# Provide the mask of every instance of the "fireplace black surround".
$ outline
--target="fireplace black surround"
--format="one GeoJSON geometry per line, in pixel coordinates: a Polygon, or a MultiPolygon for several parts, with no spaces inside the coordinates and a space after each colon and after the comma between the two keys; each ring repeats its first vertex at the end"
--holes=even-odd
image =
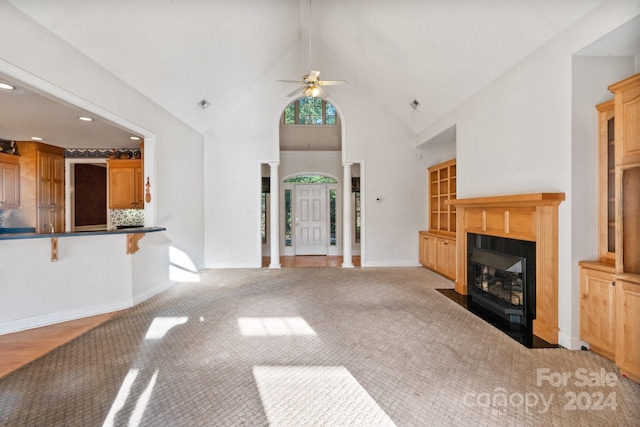
{"type": "Polygon", "coordinates": [[[530,329],[536,316],[536,246],[535,242],[468,233],[467,238],[467,277],[468,303],[472,308],[475,304],[503,319],[513,326],[530,329]]]}

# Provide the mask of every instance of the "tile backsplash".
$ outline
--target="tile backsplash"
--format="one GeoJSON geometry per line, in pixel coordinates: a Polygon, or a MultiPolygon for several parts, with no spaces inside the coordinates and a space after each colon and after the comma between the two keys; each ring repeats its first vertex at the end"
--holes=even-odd
{"type": "Polygon", "coordinates": [[[110,217],[112,226],[129,225],[140,226],[144,225],[144,209],[110,209],[110,217]]]}
{"type": "Polygon", "coordinates": [[[4,210],[0,210],[0,227],[4,227],[4,210]]]}

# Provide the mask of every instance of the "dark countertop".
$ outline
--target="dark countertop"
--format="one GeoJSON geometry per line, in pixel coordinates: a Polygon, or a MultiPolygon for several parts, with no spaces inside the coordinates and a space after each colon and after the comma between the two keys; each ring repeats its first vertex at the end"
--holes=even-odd
{"type": "MultiPolygon", "coordinates": [[[[91,231],[81,231],[47,234],[40,234],[33,232],[15,232],[19,230],[36,230],[34,229],[4,229],[12,231],[0,231],[0,240],[36,239],[39,238],[58,238],[65,237],[105,235],[122,234],[149,233],[151,232],[166,231],[166,228],[162,227],[137,227],[135,228],[128,228],[111,230],[91,231]]],[[[1,227],[0,230],[4,230],[1,227]]]]}

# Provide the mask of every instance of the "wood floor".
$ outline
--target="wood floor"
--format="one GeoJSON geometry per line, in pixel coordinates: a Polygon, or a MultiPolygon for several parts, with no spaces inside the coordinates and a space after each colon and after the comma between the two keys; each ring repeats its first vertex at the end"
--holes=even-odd
{"type": "Polygon", "coordinates": [[[0,335],[0,378],[1,378],[58,347],[90,330],[123,311],[109,313],[85,318],[9,334],[0,335]]]}
{"type": "MultiPolygon", "coordinates": [[[[122,311],[105,314],[47,326],[9,334],[0,335],[0,378],[5,376],[34,360],[105,322],[122,311]]],[[[341,256],[283,256],[280,261],[283,268],[324,267],[341,267],[343,259],[341,256]]],[[[355,267],[360,267],[360,256],[353,256],[352,260],[355,267]]],[[[263,267],[268,267],[271,258],[263,258],[263,267]]]]}

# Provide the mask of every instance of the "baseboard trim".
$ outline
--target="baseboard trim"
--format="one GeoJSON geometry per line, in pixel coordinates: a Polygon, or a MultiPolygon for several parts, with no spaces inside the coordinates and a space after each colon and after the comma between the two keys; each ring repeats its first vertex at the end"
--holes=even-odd
{"type": "Polygon", "coordinates": [[[130,308],[132,305],[132,300],[124,300],[112,303],[74,309],[47,314],[39,316],[0,323],[0,335],[27,330],[50,325],[79,319],[99,315],[130,308]]]}
{"type": "Polygon", "coordinates": [[[365,261],[367,262],[361,260],[361,266],[364,267],[421,267],[421,264],[415,261],[365,261]]]}
{"type": "Polygon", "coordinates": [[[134,297],[133,300],[133,306],[137,305],[172,287],[176,283],[172,281],[167,281],[162,283],[143,293],[134,297]]]}

